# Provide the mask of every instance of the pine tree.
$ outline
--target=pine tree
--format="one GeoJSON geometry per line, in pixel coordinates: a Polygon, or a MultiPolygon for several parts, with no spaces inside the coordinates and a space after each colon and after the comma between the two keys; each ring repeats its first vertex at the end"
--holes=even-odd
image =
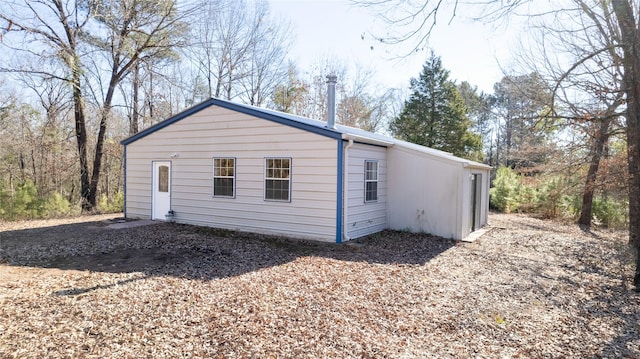
{"type": "Polygon", "coordinates": [[[470,128],[472,124],[466,113],[466,108],[454,82],[449,79],[449,71],[443,68],[440,58],[432,52],[430,57],[423,66],[423,70],[418,79],[412,78],[411,85],[412,94],[406,102],[403,110],[399,116],[390,123],[390,130],[393,135],[400,139],[451,153],[457,156],[480,160],[481,156],[482,145],[480,136],[471,132],[470,128]]]}

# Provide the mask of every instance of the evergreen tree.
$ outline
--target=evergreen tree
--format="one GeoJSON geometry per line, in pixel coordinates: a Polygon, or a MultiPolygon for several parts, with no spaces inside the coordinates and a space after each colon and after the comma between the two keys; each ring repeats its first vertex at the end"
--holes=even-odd
{"type": "Polygon", "coordinates": [[[404,108],[400,115],[390,123],[390,130],[393,135],[400,139],[451,153],[457,156],[480,160],[482,147],[481,136],[470,132],[471,123],[463,100],[454,82],[449,79],[449,71],[443,68],[440,58],[432,52],[430,57],[423,66],[423,70],[418,79],[412,78],[411,86],[412,93],[405,103],[404,108]]]}
{"type": "Polygon", "coordinates": [[[493,166],[492,132],[495,130],[493,125],[496,121],[496,117],[493,110],[494,110],[496,100],[495,96],[478,90],[477,86],[473,86],[465,80],[456,86],[464,102],[467,109],[467,115],[471,121],[472,125],[470,131],[481,136],[483,143],[483,152],[486,157],[486,163],[493,166]]]}
{"type": "Polygon", "coordinates": [[[520,169],[531,168],[549,161],[553,147],[548,140],[557,128],[557,121],[550,113],[551,94],[548,83],[537,72],[523,75],[511,76],[506,76],[499,82],[494,85],[494,94],[495,98],[494,111],[500,123],[500,127],[497,140],[500,144],[497,149],[498,164],[520,169]]]}

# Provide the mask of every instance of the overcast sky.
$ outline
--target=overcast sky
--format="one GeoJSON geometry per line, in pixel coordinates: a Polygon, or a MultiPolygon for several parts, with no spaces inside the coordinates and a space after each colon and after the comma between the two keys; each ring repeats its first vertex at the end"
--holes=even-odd
{"type": "MultiPolygon", "coordinates": [[[[375,69],[377,81],[384,87],[393,88],[408,87],[410,77],[418,76],[425,61],[429,54],[428,50],[417,53],[404,60],[389,60],[396,55],[402,53],[402,49],[385,47],[372,39],[370,33],[385,34],[386,26],[371,10],[353,6],[346,0],[270,0],[273,15],[280,16],[291,21],[296,40],[290,53],[300,70],[308,69],[316,58],[330,57],[340,59],[350,66],[357,64],[375,69]]],[[[458,82],[467,81],[486,92],[492,92],[493,84],[502,78],[502,68],[508,68],[512,61],[509,49],[514,46],[519,33],[503,27],[497,30],[488,25],[464,19],[465,14],[458,8],[458,15],[450,24],[443,20],[436,26],[430,41],[430,46],[442,60],[443,66],[451,72],[450,78],[458,82]]]]}

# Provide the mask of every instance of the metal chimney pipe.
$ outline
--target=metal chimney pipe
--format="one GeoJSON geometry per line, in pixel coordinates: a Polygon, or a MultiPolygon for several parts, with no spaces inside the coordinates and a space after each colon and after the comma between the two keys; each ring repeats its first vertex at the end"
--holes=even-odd
{"type": "Polygon", "coordinates": [[[327,76],[328,93],[327,91],[327,121],[326,128],[336,129],[335,122],[335,88],[337,81],[337,77],[334,73],[327,76]]]}

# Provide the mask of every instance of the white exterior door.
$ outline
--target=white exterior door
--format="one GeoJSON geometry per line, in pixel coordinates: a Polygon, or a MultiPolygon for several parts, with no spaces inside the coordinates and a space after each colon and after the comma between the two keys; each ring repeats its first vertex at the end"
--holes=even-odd
{"type": "Polygon", "coordinates": [[[165,220],[167,214],[171,208],[170,192],[171,188],[171,162],[165,161],[161,162],[153,162],[152,207],[152,219],[154,220],[158,219],[165,220]]]}

